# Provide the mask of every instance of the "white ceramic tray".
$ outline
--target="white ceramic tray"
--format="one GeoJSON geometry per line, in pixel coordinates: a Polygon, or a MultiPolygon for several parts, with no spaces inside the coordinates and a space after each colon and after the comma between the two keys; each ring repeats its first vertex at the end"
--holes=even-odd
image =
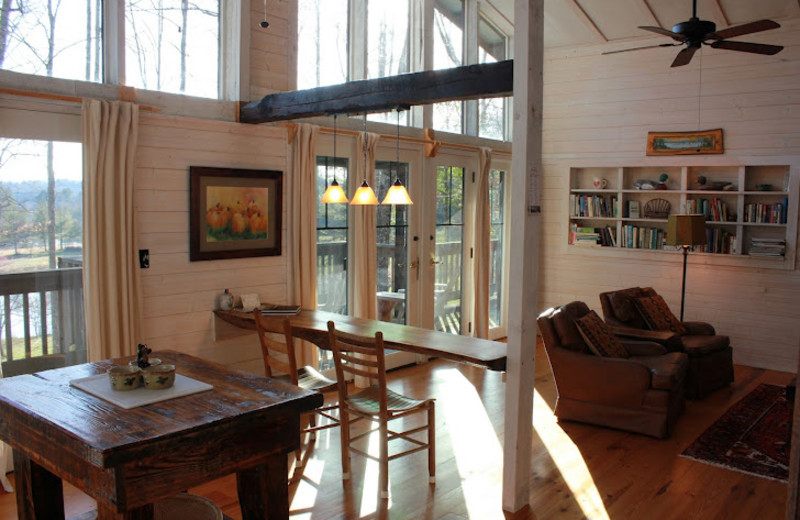
{"type": "Polygon", "coordinates": [[[153,390],[142,387],[133,390],[123,391],[115,391],[111,389],[108,374],[95,375],[70,381],[70,385],[103,399],[124,409],[128,409],[188,395],[213,389],[214,386],[176,373],[174,385],[166,389],[153,390]]]}

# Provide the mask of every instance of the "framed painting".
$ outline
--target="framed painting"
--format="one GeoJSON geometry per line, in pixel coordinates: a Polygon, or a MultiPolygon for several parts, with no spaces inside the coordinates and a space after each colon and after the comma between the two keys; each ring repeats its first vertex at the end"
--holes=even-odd
{"type": "Polygon", "coordinates": [[[190,261],[281,255],[282,181],[283,173],[279,171],[190,166],[190,261]]]}
{"type": "Polygon", "coordinates": [[[668,155],[707,154],[723,154],[723,140],[722,129],[709,130],[692,132],[648,132],[646,152],[647,156],[668,155]]]}

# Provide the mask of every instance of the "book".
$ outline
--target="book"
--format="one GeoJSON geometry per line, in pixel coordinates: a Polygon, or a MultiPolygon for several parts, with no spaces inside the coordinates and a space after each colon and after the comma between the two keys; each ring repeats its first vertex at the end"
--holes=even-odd
{"type": "Polygon", "coordinates": [[[300,306],[294,305],[261,304],[261,313],[264,315],[298,315],[301,309],[300,306]]]}

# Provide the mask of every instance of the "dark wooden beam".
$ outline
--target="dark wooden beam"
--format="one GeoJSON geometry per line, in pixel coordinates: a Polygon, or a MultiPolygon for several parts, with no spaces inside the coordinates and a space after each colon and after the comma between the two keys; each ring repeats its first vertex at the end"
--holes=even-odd
{"type": "Polygon", "coordinates": [[[325,115],[383,112],[392,110],[400,106],[412,106],[446,101],[508,96],[513,95],[513,59],[495,63],[470,65],[445,70],[427,71],[396,76],[351,82],[343,84],[267,95],[259,101],[246,104],[240,108],[240,122],[253,124],[325,115]]]}

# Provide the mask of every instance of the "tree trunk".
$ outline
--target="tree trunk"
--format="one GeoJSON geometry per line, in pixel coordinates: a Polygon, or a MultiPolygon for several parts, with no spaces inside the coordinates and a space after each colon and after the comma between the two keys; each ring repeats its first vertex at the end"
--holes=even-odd
{"type": "Polygon", "coordinates": [[[0,4],[0,67],[2,67],[4,61],[8,38],[9,34],[8,30],[11,6],[11,0],[2,0],[2,4],[0,4]]]}
{"type": "Polygon", "coordinates": [[[56,267],[56,244],[55,221],[55,206],[56,202],[55,185],[54,158],[54,143],[50,140],[47,144],[47,167],[48,179],[47,216],[46,230],[49,267],[52,269],[56,267]]]}
{"type": "Polygon", "coordinates": [[[188,0],[182,0],[181,5],[182,26],[181,37],[181,47],[180,92],[185,92],[186,84],[186,52],[187,32],[188,26],[187,22],[188,16],[188,0]]]}

